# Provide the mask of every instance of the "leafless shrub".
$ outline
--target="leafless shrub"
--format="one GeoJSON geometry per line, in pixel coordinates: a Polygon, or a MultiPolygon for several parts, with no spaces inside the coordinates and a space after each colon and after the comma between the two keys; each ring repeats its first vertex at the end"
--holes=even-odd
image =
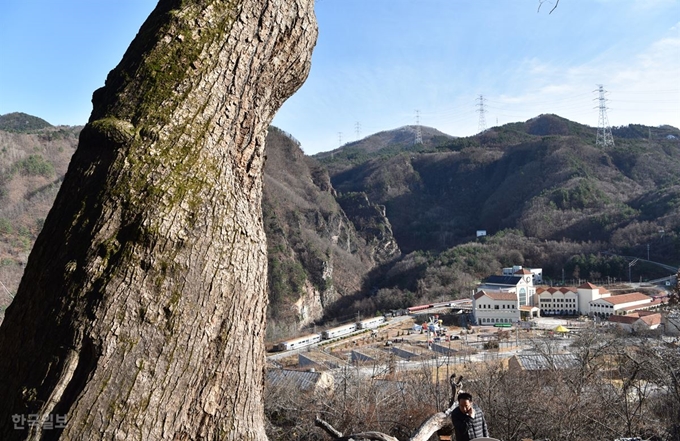
{"type": "MultiPolygon", "coordinates": [[[[519,441],[525,439],[549,439],[553,441],[569,441],[577,439],[614,439],[624,437],[639,437],[661,441],[673,441],[680,438],[680,354],[676,348],[665,345],[656,337],[606,334],[602,329],[585,330],[574,339],[568,349],[575,361],[567,366],[557,362],[565,350],[562,339],[534,338],[532,352],[554,360],[547,368],[532,370],[509,369],[507,362],[498,359],[468,365],[466,373],[466,391],[471,392],[485,412],[491,435],[505,441],[519,441]]],[[[285,399],[281,403],[305,403],[304,408],[268,402],[268,406],[295,408],[290,412],[306,416],[318,415],[342,433],[379,431],[400,440],[410,439],[417,427],[430,416],[448,407],[445,368],[441,361],[435,358],[422,364],[420,369],[401,372],[386,367],[382,370],[374,367],[371,375],[366,375],[366,367],[346,367],[336,377],[335,391],[321,400],[309,398],[285,399]]],[[[325,439],[311,428],[311,420],[304,430],[296,427],[296,433],[308,433],[307,438],[296,437],[279,431],[279,436],[270,439],[325,439]]]]}

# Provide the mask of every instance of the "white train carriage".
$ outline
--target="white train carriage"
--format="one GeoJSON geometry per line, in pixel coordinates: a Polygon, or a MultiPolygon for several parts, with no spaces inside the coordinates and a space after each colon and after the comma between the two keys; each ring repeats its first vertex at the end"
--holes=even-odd
{"type": "Polygon", "coordinates": [[[281,342],[277,344],[277,349],[280,351],[284,351],[296,349],[311,345],[317,343],[321,341],[321,334],[311,334],[289,340],[281,342]]]}
{"type": "Polygon", "coordinates": [[[387,321],[384,316],[378,316],[380,317],[375,317],[359,321],[357,324],[357,328],[361,330],[366,329],[372,329],[376,328],[387,321]]]}
{"type": "Polygon", "coordinates": [[[357,330],[357,326],[356,322],[351,324],[345,325],[333,328],[323,331],[321,335],[323,339],[331,339],[347,335],[357,330]]]}

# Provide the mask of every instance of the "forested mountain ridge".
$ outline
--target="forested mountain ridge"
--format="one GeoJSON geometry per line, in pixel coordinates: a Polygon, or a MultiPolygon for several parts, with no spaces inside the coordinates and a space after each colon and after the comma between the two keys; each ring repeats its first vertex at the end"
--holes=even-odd
{"type": "Polygon", "coordinates": [[[404,151],[421,151],[425,149],[431,149],[445,145],[455,139],[455,137],[444,133],[434,128],[425,126],[404,126],[396,129],[383,131],[369,135],[359,140],[349,142],[334,150],[317,154],[313,156],[324,164],[333,175],[353,167],[372,158],[389,157],[404,151]],[[422,144],[414,144],[419,130],[422,144]]]}
{"type": "Polygon", "coordinates": [[[0,130],[8,132],[28,133],[45,128],[52,127],[52,125],[46,121],[40,118],[20,112],[14,112],[0,116],[0,130]]]}
{"type": "MultiPolygon", "coordinates": [[[[678,229],[680,196],[680,134],[676,128],[652,128],[631,126],[615,129],[616,146],[604,149],[595,146],[596,130],[552,115],[543,115],[528,121],[490,129],[478,136],[458,139],[436,147],[421,146],[419,151],[403,151],[388,157],[374,157],[330,176],[334,186],[339,192],[364,191],[371,201],[384,205],[400,247],[406,252],[418,250],[440,251],[475,239],[476,230],[485,230],[490,234],[509,228],[521,230],[526,236],[546,240],[586,240],[607,242],[615,249],[633,249],[637,245],[626,238],[643,223],[655,224],[653,234],[664,228],[667,233],[678,229]]],[[[326,156],[319,159],[324,163],[334,161],[326,156]]]]}

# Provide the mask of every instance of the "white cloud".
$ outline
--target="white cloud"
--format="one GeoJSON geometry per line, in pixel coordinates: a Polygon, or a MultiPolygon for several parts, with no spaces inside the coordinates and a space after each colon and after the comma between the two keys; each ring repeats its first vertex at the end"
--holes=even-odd
{"type": "Polygon", "coordinates": [[[676,25],[662,38],[652,43],[638,53],[631,54],[627,59],[613,58],[611,53],[601,54],[595,59],[564,69],[535,58],[525,60],[517,66],[513,78],[517,81],[515,94],[507,93],[491,98],[497,107],[490,111],[512,116],[523,115],[526,119],[547,112],[556,113],[564,117],[593,126],[597,124],[597,93],[593,91],[602,83],[608,91],[609,120],[612,125],[635,123],[652,125],[671,124],[680,128],[680,36],[677,31],[680,27],[676,25]]]}
{"type": "Polygon", "coordinates": [[[671,5],[677,4],[679,2],[676,0],[634,0],[634,8],[640,10],[648,10],[662,8],[666,8],[671,5]]]}

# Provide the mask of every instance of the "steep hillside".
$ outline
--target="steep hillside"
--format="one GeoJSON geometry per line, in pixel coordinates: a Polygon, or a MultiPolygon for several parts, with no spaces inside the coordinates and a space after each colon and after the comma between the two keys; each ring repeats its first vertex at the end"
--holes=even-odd
{"type": "Polygon", "coordinates": [[[445,145],[429,150],[403,152],[387,157],[366,159],[355,166],[333,174],[332,181],[339,192],[364,191],[370,200],[385,205],[398,244],[405,253],[400,259],[377,268],[371,274],[371,292],[344,304],[345,310],[366,313],[377,310],[383,311],[432,301],[466,297],[480,280],[510,265],[542,267],[547,283],[580,283],[583,279],[603,284],[613,281],[650,279],[669,275],[668,270],[642,260],[630,271],[628,255],[677,266],[680,262],[680,132],[674,127],[629,126],[614,128],[616,147],[602,149],[595,146],[596,130],[553,115],[543,115],[523,123],[516,123],[489,130],[478,136],[456,139],[445,145]],[[488,235],[477,239],[476,230],[486,230],[488,235]]]}
{"type": "Polygon", "coordinates": [[[268,242],[270,301],[268,331],[269,335],[284,335],[323,317],[325,310],[340,298],[360,292],[366,273],[373,267],[398,255],[399,250],[391,233],[391,227],[384,215],[384,209],[368,203],[366,198],[341,198],[339,203],[327,172],[316,160],[305,156],[296,141],[277,128],[271,127],[267,139],[263,207],[264,224],[268,242]]]}
{"type": "MultiPolygon", "coordinates": [[[[10,303],[11,297],[7,292],[15,293],[19,283],[28,254],[47,214],[51,207],[77,143],[80,127],[53,127],[36,129],[32,128],[29,133],[10,132],[0,130],[0,281],[4,286],[0,286],[0,312],[10,303]]],[[[2,115],[0,119],[6,127],[8,121],[15,121],[16,114],[2,115]]],[[[26,115],[19,120],[29,122],[33,126],[41,124],[32,124],[41,119],[26,115]]],[[[17,124],[8,124],[16,128],[17,124]]]]}

